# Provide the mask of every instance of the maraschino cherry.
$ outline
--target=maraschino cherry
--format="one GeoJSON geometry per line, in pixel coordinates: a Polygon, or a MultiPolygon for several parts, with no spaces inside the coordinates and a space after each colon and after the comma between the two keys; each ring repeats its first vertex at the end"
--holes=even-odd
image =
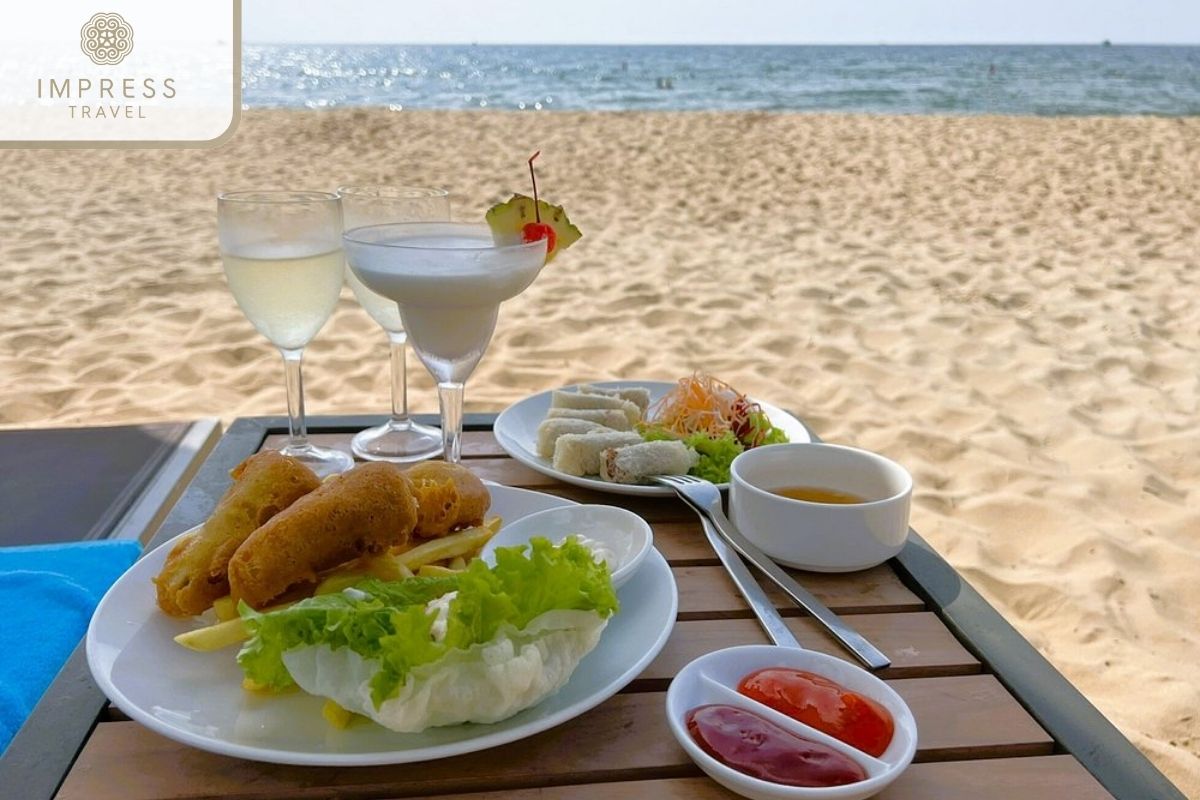
{"type": "Polygon", "coordinates": [[[550,225],[541,221],[535,172],[534,171],[533,162],[540,154],[540,150],[532,155],[528,161],[531,178],[533,186],[535,217],[536,221],[525,224],[522,230],[522,237],[524,242],[529,243],[543,239],[547,239],[547,256],[555,250],[557,237],[554,228],[550,225]]]}

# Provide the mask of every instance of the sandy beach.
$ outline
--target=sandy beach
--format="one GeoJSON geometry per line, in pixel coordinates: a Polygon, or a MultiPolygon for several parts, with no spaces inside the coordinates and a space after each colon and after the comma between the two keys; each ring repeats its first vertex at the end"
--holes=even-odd
{"type": "MultiPolygon", "coordinates": [[[[0,151],[0,426],[22,427],[282,413],[285,407],[279,356],[242,316],[226,287],[217,250],[215,195],[220,190],[259,188],[329,189],[350,181],[437,185],[451,189],[456,218],[479,220],[488,205],[526,187],[525,158],[540,147],[539,185],[546,198],[565,204],[586,238],[546,269],[530,291],[504,306],[492,346],[467,388],[468,410],[497,410],[530,392],[581,379],[674,378],[700,368],[803,416],[824,438],[879,451],[909,466],[918,484],[912,524],[1189,796],[1200,796],[1200,460],[1200,291],[1200,118],[959,118],[723,113],[505,113],[350,111],[246,111],[235,139],[215,151],[0,151]]],[[[347,293],[305,357],[308,412],[383,412],[388,400],[385,337],[347,293]]],[[[419,412],[437,407],[429,377],[412,361],[412,405],[419,412]]]]}

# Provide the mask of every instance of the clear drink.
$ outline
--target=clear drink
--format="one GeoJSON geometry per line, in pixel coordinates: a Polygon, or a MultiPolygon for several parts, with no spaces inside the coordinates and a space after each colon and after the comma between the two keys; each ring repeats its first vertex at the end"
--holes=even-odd
{"type": "Polygon", "coordinates": [[[218,237],[227,280],[237,303],[253,326],[279,349],[284,362],[288,404],[289,438],[281,452],[305,463],[321,477],[353,467],[353,458],[347,453],[312,445],[307,439],[304,408],[301,363],[304,348],[326,322],[338,301],[344,268],[341,248],[342,218],[339,198],[334,194],[319,192],[262,191],[224,193],[218,196],[218,237]]]}
{"type": "Polygon", "coordinates": [[[222,256],[228,283],[240,308],[255,328],[277,347],[293,350],[308,344],[330,316],[338,300],[343,273],[343,255],[341,249],[320,251],[321,243],[268,244],[246,248],[241,254],[227,253],[222,256]]]}
{"type": "Polygon", "coordinates": [[[396,302],[369,290],[354,274],[352,270],[346,269],[346,279],[361,307],[367,312],[369,316],[387,332],[403,332],[404,328],[400,313],[396,302]]]}

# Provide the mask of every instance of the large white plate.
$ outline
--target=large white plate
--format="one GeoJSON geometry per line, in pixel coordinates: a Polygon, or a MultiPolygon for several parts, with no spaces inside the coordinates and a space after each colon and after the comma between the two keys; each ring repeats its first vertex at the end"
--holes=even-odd
{"type": "MultiPolygon", "coordinates": [[[[473,752],[530,736],[582,714],[616,693],[638,675],[662,649],[674,625],[678,592],[664,557],[654,550],[630,581],[618,590],[621,609],[611,620],[596,648],[583,660],[565,687],[542,703],[504,721],[489,725],[464,725],[432,729],[420,734],[398,734],[370,722],[359,722],[342,731],[331,727],[321,715],[322,699],[299,692],[264,698],[241,690],[242,675],[232,649],[200,654],[175,645],[172,637],[196,626],[195,621],[171,619],[157,610],[151,578],[160,571],[174,539],[143,557],[112,586],[97,608],[86,635],[87,657],[93,676],[106,695],[131,718],[169,738],[205,750],[247,759],[290,764],[342,766],[389,764],[429,760],[473,752]]],[[[490,513],[511,521],[540,510],[573,504],[567,500],[534,492],[489,484],[492,500],[490,513]]]]}
{"type": "MultiPolygon", "coordinates": [[[[672,488],[656,485],[631,485],[608,482],[595,477],[579,477],[566,474],[553,468],[551,461],[537,455],[537,429],[550,407],[552,391],[547,391],[524,398],[505,409],[495,420],[494,433],[500,446],[516,460],[537,471],[571,484],[603,492],[645,496],[668,496],[673,494],[672,488]]],[[[771,404],[750,398],[758,403],[773,424],[784,431],[792,443],[811,442],[811,436],[801,421],[789,413],[771,404]]],[[[591,384],[600,387],[614,389],[640,387],[649,389],[652,404],[674,387],[676,383],[657,381],[599,381],[591,384]]],[[[718,488],[727,489],[728,483],[721,483],[718,488]]],[[[561,387],[570,391],[575,385],[561,387]]]]}

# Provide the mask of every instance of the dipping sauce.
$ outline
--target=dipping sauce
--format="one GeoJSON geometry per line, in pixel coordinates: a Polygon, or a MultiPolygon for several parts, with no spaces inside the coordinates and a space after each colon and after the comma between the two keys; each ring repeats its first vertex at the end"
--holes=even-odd
{"type": "Polygon", "coordinates": [[[740,693],[829,735],[872,756],[878,757],[886,750],[894,735],[894,723],[890,712],[876,701],[849,690],[829,679],[814,673],[786,668],[766,668],[747,675],[737,686],[740,693]]]}
{"type": "Polygon", "coordinates": [[[826,745],[801,738],[756,714],[729,705],[704,705],[688,712],[686,722],[689,733],[702,749],[725,765],[754,778],[790,786],[815,787],[838,786],[865,780],[867,776],[863,768],[851,759],[826,745]]]}
{"type": "Polygon", "coordinates": [[[827,488],[810,486],[795,486],[770,490],[773,493],[791,499],[824,504],[858,504],[866,502],[865,498],[849,493],[827,488]]]}

